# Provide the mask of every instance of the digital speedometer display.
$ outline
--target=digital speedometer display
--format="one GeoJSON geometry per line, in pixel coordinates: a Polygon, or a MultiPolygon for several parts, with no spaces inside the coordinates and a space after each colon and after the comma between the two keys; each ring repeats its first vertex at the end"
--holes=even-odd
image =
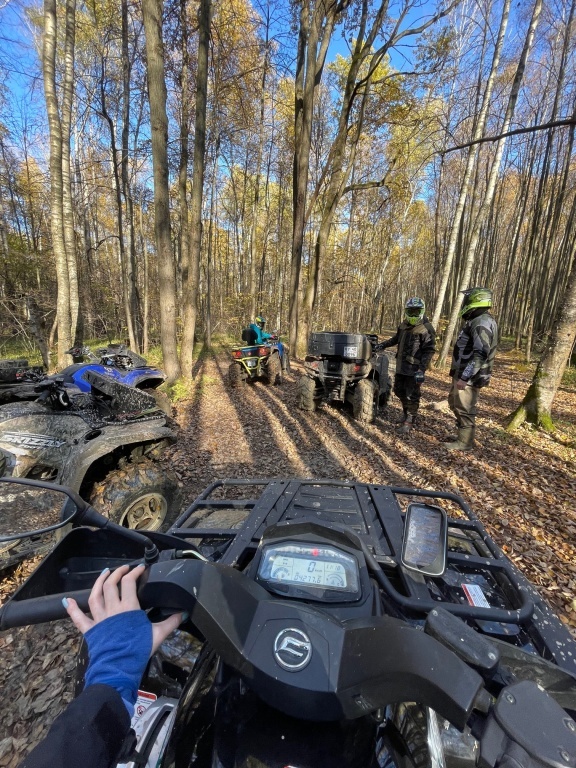
{"type": "Polygon", "coordinates": [[[285,584],[309,586],[323,589],[354,593],[359,591],[359,570],[355,558],[333,547],[318,547],[293,543],[278,545],[273,545],[265,548],[258,572],[260,580],[273,584],[285,584]]]}

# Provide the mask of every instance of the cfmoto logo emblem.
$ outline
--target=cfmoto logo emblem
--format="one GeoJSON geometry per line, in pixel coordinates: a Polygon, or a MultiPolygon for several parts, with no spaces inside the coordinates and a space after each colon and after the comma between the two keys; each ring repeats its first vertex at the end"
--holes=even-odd
{"type": "Polygon", "coordinates": [[[298,671],[304,668],[310,661],[312,654],[312,645],[308,636],[301,630],[294,628],[288,628],[280,632],[276,637],[274,644],[274,656],[277,663],[284,669],[290,671],[298,671]]]}

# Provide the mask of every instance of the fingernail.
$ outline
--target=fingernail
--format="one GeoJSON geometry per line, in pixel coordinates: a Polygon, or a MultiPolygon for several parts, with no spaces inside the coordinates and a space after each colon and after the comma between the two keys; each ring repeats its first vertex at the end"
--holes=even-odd
{"type": "Polygon", "coordinates": [[[109,567],[107,567],[103,569],[100,575],[102,575],[110,570],[109,567]]]}
{"type": "Polygon", "coordinates": [[[62,597],[62,603],[65,609],[66,608],[67,610],[68,606],[68,600],[65,596],[63,599],[62,597]]]}
{"type": "Polygon", "coordinates": [[[182,619],[181,623],[183,623],[189,619],[189,617],[190,617],[188,612],[184,612],[182,615],[182,619]]]}

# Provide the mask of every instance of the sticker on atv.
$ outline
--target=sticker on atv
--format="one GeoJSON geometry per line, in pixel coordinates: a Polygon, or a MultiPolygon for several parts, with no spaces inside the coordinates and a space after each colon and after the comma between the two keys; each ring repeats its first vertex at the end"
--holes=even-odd
{"type": "Polygon", "coordinates": [[[481,588],[475,584],[462,584],[461,586],[470,605],[478,607],[490,608],[491,607],[486,598],[481,588]]]}
{"type": "Polygon", "coordinates": [[[17,433],[5,432],[2,437],[2,441],[17,445],[22,445],[31,448],[58,448],[66,444],[66,441],[57,439],[49,436],[27,433],[17,433]]]}
{"type": "Polygon", "coordinates": [[[138,719],[142,716],[153,702],[157,700],[157,695],[143,690],[138,690],[138,696],[135,705],[134,714],[132,720],[132,727],[138,719]]]}

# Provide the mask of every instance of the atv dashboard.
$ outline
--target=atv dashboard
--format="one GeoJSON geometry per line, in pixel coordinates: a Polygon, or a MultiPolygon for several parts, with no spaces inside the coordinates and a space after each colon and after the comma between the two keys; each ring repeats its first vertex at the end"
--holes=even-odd
{"type": "MultiPolygon", "coordinates": [[[[340,532],[350,532],[358,538],[369,566],[371,581],[377,583],[385,602],[384,611],[421,626],[430,610],[441,607],[462,618],[481,632],[533,653],[537,652],[572,673],[576,673],[576,660],[564,650],[571,644],[571,636],[531,585],[504,555],[464,500],[455,494],[379,485],[327,480],[219,480],[208,487],[179,518],[168,533],[191,543],[210,559],[243,569],[256,568],[262,551],[260,543],[266,529],[277,526],[316,522],[340,532]],[[405,507],[408,501],[445,503],[458,511],[448,519],[446,568],[441,576],[428,576],[411,571],[402,565],[405,507]]],[[[305,566],[291,564],[299,572],[305,566]]]]}

